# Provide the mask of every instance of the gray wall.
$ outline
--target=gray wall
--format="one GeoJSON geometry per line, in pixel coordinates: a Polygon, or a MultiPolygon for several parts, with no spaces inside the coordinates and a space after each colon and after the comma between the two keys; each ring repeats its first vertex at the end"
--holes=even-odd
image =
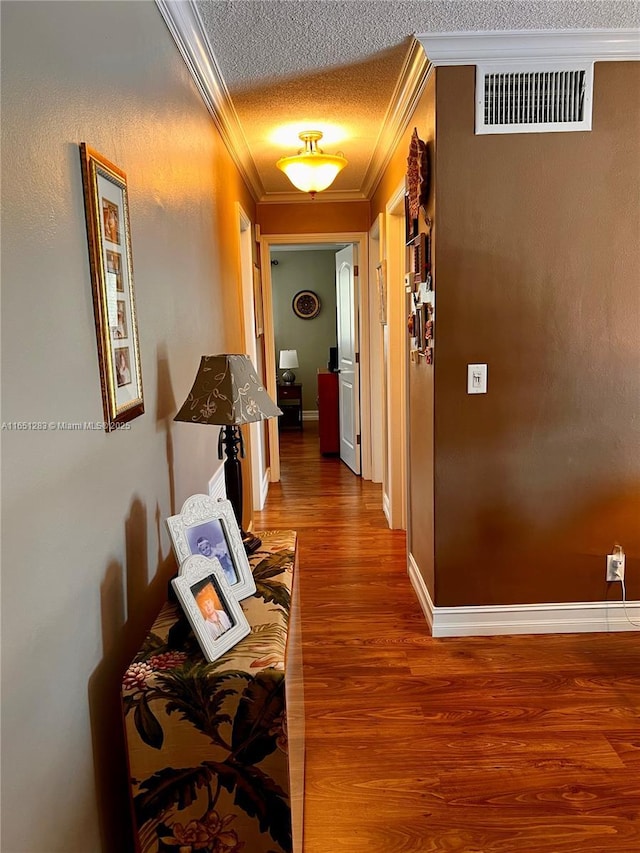
{"type": "MultiPolygon", "coordinates": [[[[293,251],[271,251],[272,260],[278,260],[278,264],[271,267],[272,281],[275,344],[277,361],[281,349],[297,349],[300,367],[294,371],[297,382],[303,383],[303,411],[317,411],[317,368],[327,368],[330,346],[336,346],[335,249],[293,251]],[[301,290],[312,290],[319,296],[322,308],[318,316],[310,320],[297,317],[292,308],[292,298],[301,290]]],[[[278,370],[278,377],[283,371],[278,370]]]]}
{"type": "Polygon", "coordinates": [[[134,268],[146,412],[125,431],[2,431],[2,852],[7,853],[123,853],[130,849],[126,774],[119,703],[119,681],[161,604],[175,566],[163,521],[192,493],[205,490],[216,467],[217,430],[171,422],[177,406],[189,391],[201,355],[240,347],[240,329],[225,324],[225,316],[237,317],[238,250],[237,201],[253,216],[255,211],[154,3],[2,2],[2,421],[103,421],[78,146],[84,140],[125,171],[128,177],[134,268]]]}

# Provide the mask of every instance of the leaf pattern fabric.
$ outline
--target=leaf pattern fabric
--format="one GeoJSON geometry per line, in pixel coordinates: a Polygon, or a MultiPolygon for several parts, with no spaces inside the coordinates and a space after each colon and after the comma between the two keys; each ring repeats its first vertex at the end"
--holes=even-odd
{"type": "Polygon", "coordinates": [[[206,662],[177,602],[166,602],[142,648],[125,673],[122,684],[122,698],[131,777],[131,793],[140,853],[241,853],[292,853],[292,824],[285,681],[285,669],[296,544],[294,531],[272,531],[261,534],[263,546],[249,558],[256,583],[256,594],[241,602],[252,632],[213,664],[206,662]]]}

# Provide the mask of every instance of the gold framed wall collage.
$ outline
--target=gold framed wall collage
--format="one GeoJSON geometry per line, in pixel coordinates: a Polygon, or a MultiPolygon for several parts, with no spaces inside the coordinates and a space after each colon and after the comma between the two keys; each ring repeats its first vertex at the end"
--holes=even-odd
{"type": "Polygon", "coordinates": [[[88,243],[101,387],[106,431],[111,431],[144,413],[144,403],[134,288],[127,180],[124,172],[88,145],[81,142],[80,149],[88,243]]]}

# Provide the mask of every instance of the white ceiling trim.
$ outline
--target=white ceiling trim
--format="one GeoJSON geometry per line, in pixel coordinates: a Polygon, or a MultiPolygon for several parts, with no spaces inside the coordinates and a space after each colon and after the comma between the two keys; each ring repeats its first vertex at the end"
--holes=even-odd
{"type": "MultiPolygon", "coordinates": [[[[394,151],[406,129],[432,69],[437,66],[478,64],[484,62],[566,60],[603,61],[640,59],[640,28],[608,30],[547,30],[458,32],[417,34],[409,50],[387,111],[360,191],[325,191],[316,201],[349,201],[369,199],[377,187],[394,151]]],[[[155,0],[157,5],[236,166],[256,201],[281,203],[298,202],[305,196],[298,192],[266,193],[247,142],[239,119],[215,57],[194,0],[155,0]]]]}
{"type": "Polygon", "coordinates": [[[549,30],[462,32],[416,34],[416,39],[421,43],[427,56],[434,66],[476,64],[484,62],[514,61],[543,61],[548,59],[574,61],[593,61],[640,60],[640,29],[615,29],[611,30],[549,30]]]}
{"type": "Polygon", "coordinates": [[[204,28],[201,18],[193,0],[155,0],[157,5],[215,123],[229,152],[256,201],[264,197],[264,188],[253,159],[236,112],[204,28]]]}
{"type": "Polygon", "coordinates": [[[384,119],[362,186],[364,195],[369,198],[373,195],[395,150],[411,119],[418,101],[423,91],[431,69],[431,65],[420,42],[414,38],[412,42],[384,119]]]}

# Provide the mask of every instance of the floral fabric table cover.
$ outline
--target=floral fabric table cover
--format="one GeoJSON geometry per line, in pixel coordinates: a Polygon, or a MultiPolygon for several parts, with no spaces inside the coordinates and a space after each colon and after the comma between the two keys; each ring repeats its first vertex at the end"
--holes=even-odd
{"type": "Polygon", "coordinates": [[[124,675],[122,696],[128,752],[136,843],[140,853],[191,853],[197,851],[216,853],[292,853],[292,775],[289,771],[285,668],[291,681],[288,646],[297,535],[292,530],[261,533],[262,547],[249,558],[258,591],[241,603],[252,632],[216,662],[207,663],[177,603],[165,603],[144,644],[124,675]]]}

